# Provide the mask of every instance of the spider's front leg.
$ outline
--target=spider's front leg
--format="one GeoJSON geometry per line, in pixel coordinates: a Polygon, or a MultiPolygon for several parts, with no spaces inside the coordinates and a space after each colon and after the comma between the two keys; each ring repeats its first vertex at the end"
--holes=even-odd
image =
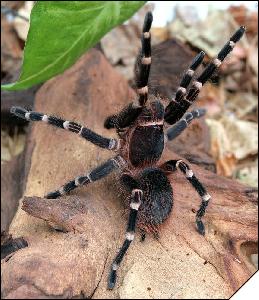
{"type": "Polygon", "coordinates": [[[89,174],[84,174],[86,175],[79,176],[72,180],[68,182],[61,187],[59,189],[49,193],[44,197],[50,199],[55,199],[65,194],[66,194],[80,186],[102,179],[113,171],[118,168],[122,168],[125,163],[124,159],[120,156],[119,155],[115,157],[108,160],[104,163],[90,172],[89,174]]]}
{"type": "Polygon", "coordinates": [[[245,27],[241,26],[233,35],[227,43],[223,47],[218,54],[217,57],[212,60],[196,80],[194,80],[188,92],[187,93],[186,88],[180,87],[177,92],[179,96],[177,102],[175,98],[170,102],[166,108],[165,115],[165,121],[170,124],[173,124],[179,120],[196,99],[202,87],[210,78],[214,72],[221,64],[226,57],[233,49],[235,45],[242,37],[245,31],[245,27]]]}
{"type": "Polygon", "coordinates": [[[136,62],[135,71],[135,79],[137,88],[138,98],[138,103],[131,103],[122,110],[122,111],[115,115],[109,116],[105,121],[104,125],[106,129],[115,128],[123,128],[127,127],[134,122],[141,112],[148,98],[148,83],[151,64],[151,36],[150,29],[152,24],[153,18],[152,13],[148,12],[145,17],[144,23],[142,31],[142,37],[141,41],[142,43],[142,47],[139,55],[136,62]]]}
{"type": "Polygon", "coordinates": [[[50,125],[58,127],[72,132],[77,134],[88,141],[102,148],[113,150],[117,150],[119,144],[116,139],[108,138],[102,136],[94,132],[86,127],[80,125],[80,124],[70,121],[65,120],[54,116],[49,116],[45,114],[38,112],[33,111],[29,111],[21,107],[12,107],[10,112],[18,117],[19,117],[28,121],[42,121],[50,125]]]}
{"type": "Polygon", "coordinates": [[[108,280],[108,289],[113,289],[115,285],[117,276],[117,268],[118,270],[120,264],[130,245],[134,238],[136,225],[138,210],[142,202],[143,192],[142,190],[138,189],[134,189],[132,192],[130,206],[130,210],[129,217],[126,234],[126,238],[124,242],[117,255],[113,261],[111,268],[111,269],[108,280]]]}
{"type": "Polygon", "coordinates": [[[185,97],[187,90],[188,87],[192,79],[197,68],[202,64],[205,54],[202,50],[193,60],[189,68],[185,73],[176,92],[175,98],[171,100],[171,101],[166,108],[165,121],[169,124],[174,124],[176,120],[172,116],[172,110],[174,114],[175,115],[182,115],[182,111],[185,112],[182,104],[186,101],[185,97]]]}
{"type": "Polygon", "coordinates": [[[205,188],[197,178],[194,174],[193,172],[187,164],[181,160],[171,160],[166,162],[160,167],[166,172],[172,172],[178,169],[179,168],[184,175],[185,175],[187,180],[189,181],[200,196],[202,201],[199,209],[196,214],[196,223],[198,231],[200,234],[205,235],[205,229],[204,225],[202,221],[202,217],[205,215],[206,209],[211,198],[211,197],[207,192],[205,188]]]}

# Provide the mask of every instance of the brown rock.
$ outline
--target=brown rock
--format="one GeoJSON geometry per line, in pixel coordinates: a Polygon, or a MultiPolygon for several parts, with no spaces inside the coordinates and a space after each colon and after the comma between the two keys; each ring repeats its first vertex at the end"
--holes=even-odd
{"type": "MultiPolygon", "coordinates": [[[[123,242],[127,219],[122,203],[122,196],[116,174],[111,175],[100,181],[77,190],[69,196],[59,200],[52,201],[38,198],[78,175],[83,174],[112,156],[111,152],[100,149],[71,133],[42,124],[33,124],[30,140],[32,151],[25,195],[24,208],[35,216],[50,221],[52,225],[64,228],[69,232],[57,232],[44,221],[34,217],[19,209],[10,227],[10,233],[15,237],[22,237],[28,242],[29,246],[16,252],[8,261],[2,261],[2,297],[7,298],[91,298],[206,298],[227,298],[256,271],[248,256],[253,253],[257,240],[257,209],[255,197],[238,183],[217,176],[196,166],[192,166],[194,171],[208,189],[213,197],[205,219],[207,233],[205,237],[199,235],[194,226],[195,215],[193,211],[199,207],[200,198],[181,174],[172,174],[170,179],[174,188],[174,208],[169,218],[161,228],[160,240],[155,240],[150,236],[142,243],[136,238],[121,266],[116,288],[112,291],[107,290],[107,278],[112,260],[123,242]]],[[[105,136],[115,136],[114,133],[103,128],[103,120],[133,99],[134,95],[123,78],[115,72],[98,51],[92,50],[85,55],[70,69],[43,85],[36,97],[36,110],[51,114],[55,114],[70,120],[76,120],[105,136]]],[[[162,161],[178,157],[168,149],[164,154],[162,161]]]]}

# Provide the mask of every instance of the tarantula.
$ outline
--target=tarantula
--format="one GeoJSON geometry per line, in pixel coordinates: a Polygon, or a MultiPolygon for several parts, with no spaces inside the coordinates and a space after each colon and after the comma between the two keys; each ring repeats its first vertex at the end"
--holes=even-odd
{"type": "Polygon", "coordinates": [[[220,65],[225,58],[232,50],[236,42],[240,40],[246,30],[243,26],[239,28],[211,62],[207,66],[199,76],[191,83],[195,71],[202,62],[205,55],[203,51],[196,56],[183,76],[173,99],[167,102],[153,95],[149,95],[148,82],[151,64],[151,37],[150,30],[153,18],[152,13],[148,11],[144,21],[142,39],[142,47],[136,63],[136,81],[138,100],[129,104],[121,112],[106,119],[104,125],[107,129],[116,128],[119,139],[106,138],[77,123],[41,113],[27,110],[19,107],[12,107],[11,112],[17,116],[30,121],[41,121],[73,132],[99,147],[115,151],[117,155],[93,170],[68,182],[58,189],[47,194],[46,198],[56,199],[80,186],[85,185],[100,179],[117,169],[121,169],[120,182],[131,194],[128,199],[130,209],[125,241],[119,251],[112,264],[108,281],[108,288],[112,290],[115,285],[118,268],[126,252],[134,238],[137,223],[142,232],[143,240],[147,231],[156,235],[160,224],[168,218],[173,206],[173,191],[167,175],[179,168],[198,193],[201,199],[201,204],[196,216],[197,231],[204,236],[205,229],[202,219],[211,197],[186,163],[181,160],[170,160],[160,165],[158,163],[167,141],[171,141],[183,131],[194,118],[199,118],[205,114],[204,108],[185,113],[197,97],[202,87],[220,65]],[[172,125],[168,130],[164,133],[165,123],[172,125]]]}

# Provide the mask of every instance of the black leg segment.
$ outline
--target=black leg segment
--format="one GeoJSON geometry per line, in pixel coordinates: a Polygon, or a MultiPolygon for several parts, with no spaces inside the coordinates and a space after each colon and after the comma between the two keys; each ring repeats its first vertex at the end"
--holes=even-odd
{"type": "Polygon", "coordinates": [[[147,100],[148,94],[148,82],[150,70],[151,62],[151,36],[150,29],[152,24],[153,18],[152,13],[148,12],[145,17],[142,33],[142,47],[141,52],[137,60],[135,68],[136,76],[136,80],[137,92],[139,95],[139,104],[140,106],[144,106],[147,100]]]}
{"type": "Polygon", "coordinates": [[[179,120],[190,106],[196,99],[202,87],[210,78],[214,72],[221,64],[228,54],[234,49],[235,43],[239,41],[242,37],[245,31],[245,27],[241,26],[224,46],[220,51],[217,56],[217,57],[212,60],[200,75],[192,84],[187,94],[188,95],[182,95],[186,93],[186,90],[180,89],[178,99],[182,98],[183,99],[179,102],[172,100],[166,108],[165,117],[166,123],[173,124],[179,120]]]}
{"type": "Polygon", "coordinates": [[[135,229],[137,220],[137,216],[138,210],[142,202],[142,198],[143,194],[142,190],[138,189],[134,189],[132,192],[130,207],[130,210],[128,223],[127,227],[126,238],[123,244],[114,260],[112,264],[111,269],[108,280],[108,289],[113,289],[115,285],[117,276],[117,270],[132,241],[133,241],[135,233],[135,229]]]}
{"type": "Polygon", "coordinates": [[[194,110],[185,114],[182,119],[181,119],[171,127],[167,130],[166,135],[169,141],[173,140],[175,138],[181,134],[195,118],[199,118],[205,115],[206,111],[205,109],[197,109],[195,110],[194,110]]]}
{"type": "Polygon", "coordinates": [[[184,175],[185,175],[187,180],[191,183],[200,196],[202,201],[199,209],[196,214],[196,223],[198,231],[200,234],[205,235],[205,228],[203,223],[201,219],[204,215],[210,199],[211,199],[211,197],[207,192],[205,188],[200,182],[186,163],[181,160],[171,160],[164,163],[161,167],[162,169],[168,172],[172,172],[178,169],[179,168],[184,175]]]}
{"type": "Polygon", "coordinates": [[[110,159],[98,167],[93,170],[88,174],[83,175],[79,176],[63,185],[62,187],[55,191],[49,193],[44,197],[50,199],[55,199],[65,194],[66,194],[80,186],[85,185],[91,182],[93,182],[105,177],[113,171],[118,168],[122,168],[125,162],[122,157],[118,155],[119,156],[113,157],[115,158],[110,159]]]}
{"type": "Polygon", "coordinates": [[[193,60],[189,68],[185,73],[180,83],[180,85],[176,92],[175,99],[172,99],[172,100],[166,108],[165,113],[165,121],[170,124],[173,124],[175,121],[171,118],[172,112],[176,113],[176,111],[179,111],[179,113],[183,110],[182,103],[182,101],[185,101],[185,97],[187,92],[187,88],[189,85],[194,75],[195,71],[201,64],[205,55],[205,54],[202,50],[193,60]]]}
{"type": "Polygon", "coordinates": [[[128,127],[129,126],[135,121],[142,111],[143,107],[135,104],[133,103],[131,103],[125,107],[122,111],[115,115],[110,116],[105,120],[104,127],[108,129],[113,128],[118,128],[116,129],[128,127]]]}
{"type": "Polygon", "coordinates": [[[106,138],[96,133],[85,127],[84,127],[77,123],[70,121],[64,120],[60,118],[33,111],[28,111],[23,108],[19,107],[12,107],[10,112],[19,117],[29,121],[42,121],[54,126],[70,131],[77,134],[85,139],[98,146],[107,149],[112,150],[116,150],[118,146],[118,141],[115,139],[106,138]]]}

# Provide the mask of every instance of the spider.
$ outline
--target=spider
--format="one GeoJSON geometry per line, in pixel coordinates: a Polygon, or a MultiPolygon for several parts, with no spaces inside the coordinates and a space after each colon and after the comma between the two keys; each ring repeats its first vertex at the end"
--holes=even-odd
{"type": "Polygon", "coordinates": [[[198,232],[203,235],[205,234],[205,227],[202,220],[211,197],[187,164],[181,160],[171,160],[159,165],[158,163],[167,142],[172,140],[180,134],[190,123],[193,119],[202,117],[205,113],[205,109],[198,109],[185,113],[196,99],[202,87],[241,38],[246,30],[243,26],[238,29],[220,51],[217,57],[213,59],[196,79],[192,80],[195,71],[201,64],[205,55],[202,50],[191,63],[189,69],[184,73],[174,97],[169,101],[153,95],[149,95],[148,82],[151,64],[151,35],[150,30],[153,19],[152,13],[148,12],[145,17],[142,34],[142,47],[135,66],[136,80],[138,99],[128,105],[120,112],[107,118],[104,123],[105,128],[109,129],[114,128],[117,132],[119,139],[106,138],[75,122],[64,120],[60,118],[33,111],[29,111],[20,107],[11,107],[11,113],[28,121],[42,121],[51,125],[59,127],[77,134],[88,141],[100,147],[116,152],[116,156],[109,159],[101,165],[91,171],[68,182],[58,189],[47,194],[46,198],[54,199],[66,194],[80,186],[99,180],[118,168],[120,172],[120,182],[129,193],[127,201],[129,208],[129,216],[124,243],[115,257],[112,264],[108,280],[108,289],[113,289],[115,285],[119,266],[130,245],[134,238],[136,225],[141,229],[143,241],[146,233],[152,233],[157,237],[160,226],[169,216],[173,205],[173,190],[167,176],[178,169],[184,174],[201,198],[201,203],[196,215],[196,224],[198,232]],[[173,125],[166,130],[165,123],[173,125]]]}

